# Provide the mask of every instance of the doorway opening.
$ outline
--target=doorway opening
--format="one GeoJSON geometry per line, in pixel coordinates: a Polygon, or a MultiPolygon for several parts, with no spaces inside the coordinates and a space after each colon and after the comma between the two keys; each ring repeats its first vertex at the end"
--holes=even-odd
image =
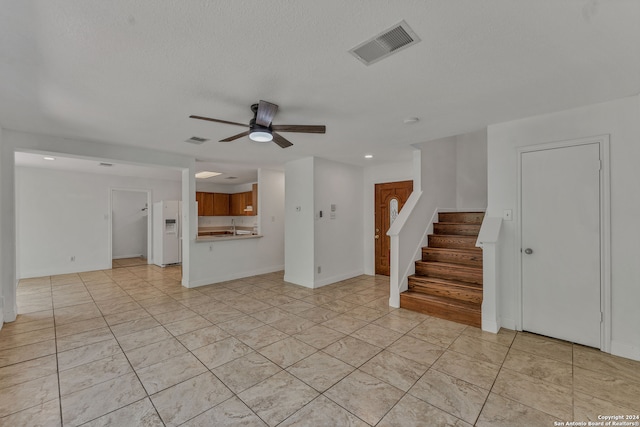
{"type": "Polygon", "coordinates": [[[152,242],[151,199],[151,191],[144,189],[128,189],[112,188],[110,196],[111,212],[110,251],[112,268],[139,266],[148,264],[152,262],[152,242]]]}

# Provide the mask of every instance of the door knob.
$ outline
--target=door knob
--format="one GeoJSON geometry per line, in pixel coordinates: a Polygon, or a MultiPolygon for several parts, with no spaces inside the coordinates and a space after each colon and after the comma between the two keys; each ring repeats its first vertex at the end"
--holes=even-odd
{"type": "Polygon", "coordinates": [[[532,254],[533,252],[534,251],[530,248],[527,248],[524,250],[525,254],[532,254]]]}
{"type": "Polygon", "coordinates": [[[374,237],[376,238],[374,239],[379,239],[379,235],[376,234],[374,237]]]}

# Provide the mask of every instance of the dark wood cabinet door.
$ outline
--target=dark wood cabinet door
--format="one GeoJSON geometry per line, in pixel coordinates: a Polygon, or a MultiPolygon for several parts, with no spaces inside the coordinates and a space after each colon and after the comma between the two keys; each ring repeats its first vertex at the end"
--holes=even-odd
{"type": "Polygon", "coordinates": [[[206,216],[213,216],[214,214],[214,193],[204,193],[204,210],[203,215],[206,216]]]}
{"type": "Polygon", "coordinates": [[[230,195],[230,216],[237,216],[244,215],[244,207],[245,209],[244,202],[245,200],[244,193],[236,193],[230,195]]]}
{"type": "Polygon", "coordinates": [[[225,193],[213,193],[213,216],[228,216],[230,212],[230,195],[225,193]]]}
{"type": "Polygon", "coordinates": [[[204,214],[204,203],[205,205],[204,197],[205,193],[203,192],[196,192],[196,200],[197,204],[198,216],[203,216],[204,214]]]}

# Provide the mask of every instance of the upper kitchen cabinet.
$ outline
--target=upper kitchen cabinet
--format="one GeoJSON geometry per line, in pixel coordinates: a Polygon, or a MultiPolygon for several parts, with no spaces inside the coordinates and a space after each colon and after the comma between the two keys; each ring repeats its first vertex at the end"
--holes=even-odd
{"type": "Polygon", "coordinates": [[[198,216],[257,216],[258,188],[257,184],[252,184],[252,191],[231,194],[227,193],[196,192],[196,200],[198,204],[198,216]]]}
{"type": "Polygon", "coordinates": [[[253,212],[249,214],[256,216],[257,214],[258,216],[258,185],[259,184],[255,183],[252,185],[251,198],[251,203],[253,210],[253,212]]]}
{"type": "Polygon", "coordinates": [[[246,215],[244,210],[246,206],[246,198],[245,193],[236,193],[230,195],[230,216],[242,216],[246,215]]]}
{"type": "Polygon", "coordinates": [[[230,194],[222,193],[213,193],[213,211],[212,216],[230,216],[230,194]]]}
{"type": "Polygon", "coordinates": [[[213,216],[214,214],[214,193],[205,193],[204,198],[204,216],[213,216]]]}
{"type": "Polygon", "coordinates": [[[205,204],[204,200],[206,192],[196,192],[196,200],[197,204],[198,216],[204,216],[204,204],[205,204]]]}

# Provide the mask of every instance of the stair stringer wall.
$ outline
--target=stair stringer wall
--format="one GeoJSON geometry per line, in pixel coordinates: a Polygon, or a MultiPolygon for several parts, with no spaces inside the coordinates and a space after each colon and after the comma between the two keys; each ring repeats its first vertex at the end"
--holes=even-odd
{"type": "Polygon", "coordinates": [[[427,142],[420,145],[420,150],[414,153],[414,190],[386,234],[391,237],[390,260],[390,294],[389,305],[396,308],[400,307],[400,293],[408,288],[408,276],[415,272],[415,262],[421,254],[421,248],[426,245],[426,239],[428,228],[433,226],[429,219],[431,213],[438,210],[438,206],[456,206],[456,141],[455,137],[441,139],[427,142]]]}

